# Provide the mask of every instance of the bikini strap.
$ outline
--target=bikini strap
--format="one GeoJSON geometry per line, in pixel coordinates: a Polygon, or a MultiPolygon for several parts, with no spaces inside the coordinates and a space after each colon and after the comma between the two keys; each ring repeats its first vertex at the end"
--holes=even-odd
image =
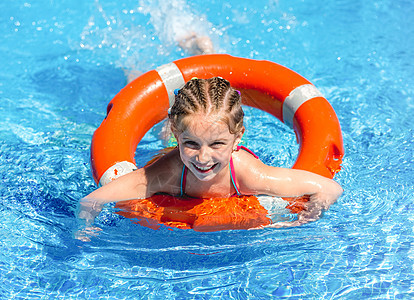
{"type": "MultiPolygon", "coordinates": [[[[236,178],[233,161],[231,156],[230,161],[229,165],[231,181],[235,190],[236,190],[237,195],[241,195],[240,191],[237,185],[235,180],[236,178]]],[[[256,158],[258,158],[258,156],[256,155],[249,149],[244,146],[237,146],[237,151],[241,149],[245,150],[256,158]]]]}
{"type": "Polygon", "coordinates": [[[249,149],[247,147],[240,145],[238,145],[237,148],[237,150],[243,149],[244,150],[251,154],[256,158],[258,158],[258,156],[249,149]]]}
{"type": "Polygon", "coordinates": [[[241,195],[241,194],[236,184],[235,179],[236,178],[235,174],[233,161],[231,156],[229,165],[231,181],[235,190],[236,190],[237,195],[241,195]]]}
{"type": "Polygon", "coordinates": [[[186,166],[185,165],[184,163],[182,172],[181,176],[180,189],[180,197],[183,197],[184,195],[185,188],[186,184],[187,170],[186,166]]]}

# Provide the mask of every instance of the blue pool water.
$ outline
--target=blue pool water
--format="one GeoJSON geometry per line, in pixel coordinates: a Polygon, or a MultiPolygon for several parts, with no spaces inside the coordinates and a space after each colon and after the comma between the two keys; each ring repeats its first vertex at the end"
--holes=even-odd
{"type": "MultiPolygon", "coordinates": [[[[86,298],[135,299],[411,299],[414,295],[414,247],[413,243],[414,175],[414,89],[414,3],[407,0],[349,1],[272,0],[246,1],[193,0],[149,1],[14,0],[0,2],[0,169],[0,298],[25,299],[86,298]],[[188,230],[153,230],[135,225],[112,212],[111,206],[106,207],[95,223],[103,230],[87,244],[72,238],[76,223],[74,211],[78,200],[95,188],[89,165],[89,148],[92,135],[104,117],[107,103],[126,83],[123,69],[136,69],[143,72],[187,55],[173,41],[186,28],[210,35],[218,52],[250,58],[271,60],[291,68],[311,80],[324,94],[336,111],[342,127],[346,153],[342,170],[335,178],[345,189],[343,196],[318,221],[295,228],[201,233],[188,230]]],[[[293,132],[270,116],[260,111],[246,108],[247,139],[250,147],[268,164],[288,167],[293,164],[298,150],[293,132]]],[[[154,131],[146,135],[137,152],[138,163],[142,164],[162,146],[154,131]]]]}

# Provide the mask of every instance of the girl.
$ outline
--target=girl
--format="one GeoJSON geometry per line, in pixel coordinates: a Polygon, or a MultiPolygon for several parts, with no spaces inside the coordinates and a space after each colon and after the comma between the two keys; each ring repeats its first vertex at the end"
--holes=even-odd
{"type": "Polygon", "coordinates": [[[85,220],[90,225],[105,203],[149,197],[158,193],[164,193],[176,196],[184,196],[204,198],[227,197],[235,194],[252,195],[263,194],[282,197],[310,196],[305,210],[299,214],[297,221],[288,225],[297,225],[317,218],[322,210],[328,208],[343,192],[342,188],[334,181],[307,171],[281,168],[266,165],[247,149],[238,146],[244,132],[243,119],[244,114],[242,109],[240,92],[232,88],[227,80],[219,77],[208,79],[193,79],[188,82],[176,93],[175,102],[168,115],[172,131],[178,142],[177,147],[150,165],[123,176],[96,190],[80,201],[79,218],[85,220]]]}

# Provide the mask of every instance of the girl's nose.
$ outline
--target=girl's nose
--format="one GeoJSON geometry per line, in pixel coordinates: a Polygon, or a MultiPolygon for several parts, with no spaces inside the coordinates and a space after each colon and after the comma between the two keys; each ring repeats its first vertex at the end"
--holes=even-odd
{"type": "Polygon", "coordinates": [[[210,161],[210,156],[209,152],[208,147],[201,147],[198,154],[198,161],[201,163],[206,163],[210,161]]]}

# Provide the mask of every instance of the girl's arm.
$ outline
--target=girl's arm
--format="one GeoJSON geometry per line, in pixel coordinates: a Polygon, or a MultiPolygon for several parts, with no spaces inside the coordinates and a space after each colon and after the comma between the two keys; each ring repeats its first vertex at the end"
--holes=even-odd
{"type": "Polygon", "coordinates": [[[137,170],[122,176],[104,186],[99,188],[80,200],[78,210],[78,218],[84,221],[86,226],[90,226],[93,222],[95,218],[101,211],[104,204],[111,202],[116,202],[148,197],[148,193],[149,191],[145,169],[139,169],[137,170]]]}
{"type": "Polygon", "coordinates": [[[274,167],[266,165],[258,159],[245,152],[240,152],[235,161],[236,174],[239,181],[240,187],[245,194],[263,194],[280,197],[298,197],[307,195],[313,198],[324,199],[329,202],[337,199],[341,195],[343,191],[340,185],[331,179],[307,171],[301,170],[274,167]]]}
{"type": "Polygon", "coordinates": [[[250,157],[243,153],[243,157],[238,158],[240,170],[250,170],[247,172],[236,172],[237,176],[241,175],[239,183],[243,192],[251,194],[264,194],[282,197],[298,197],[306,195],[310,197],[310,202],[317,203],[320,208],[326,209],[339,198],[343,191],[342,187],[333,180],[324,177],[307,171],[301,170],[274,167],[263,164],[260,160],[250,157]]]}
{"type": "Polygon", "coordinates": [[[82,199],[88,199],[93,200],[102,204],[111,202],[115,202],[140,198],[143,198],[147,196],[148,185],[146,173],[144,167],[122,176],[103,186],[97,189],[82,199]]]}
{"type": "Polygon", "coordinates": [[[150,165],[122,176],[104,186],[99,188],[80,200],[78,211],[78,218],[84,221],[87,226],[91,225],[96,217],[101,211],[104,204],[111,202],[116,202],[135,199],[147,198],[158,192],[163,192],[171,194],[179,193],[179,171],[176,169],[182,169],[182,163],[180,163],[178,151],[171,151],[150,165]]]}
{"type": "Polygon", "coordinates": [[[339,198],[343,191],[342,187],[338,183],[333,180],[308,171],[292,169],[278,168],[264,165],[261,175],[261,179],[256,186],[259,192],[281,197],[297,197],[306,195],[310,196],[310,201],[317,201],[323,209],[326,209],[339,198]]]}

